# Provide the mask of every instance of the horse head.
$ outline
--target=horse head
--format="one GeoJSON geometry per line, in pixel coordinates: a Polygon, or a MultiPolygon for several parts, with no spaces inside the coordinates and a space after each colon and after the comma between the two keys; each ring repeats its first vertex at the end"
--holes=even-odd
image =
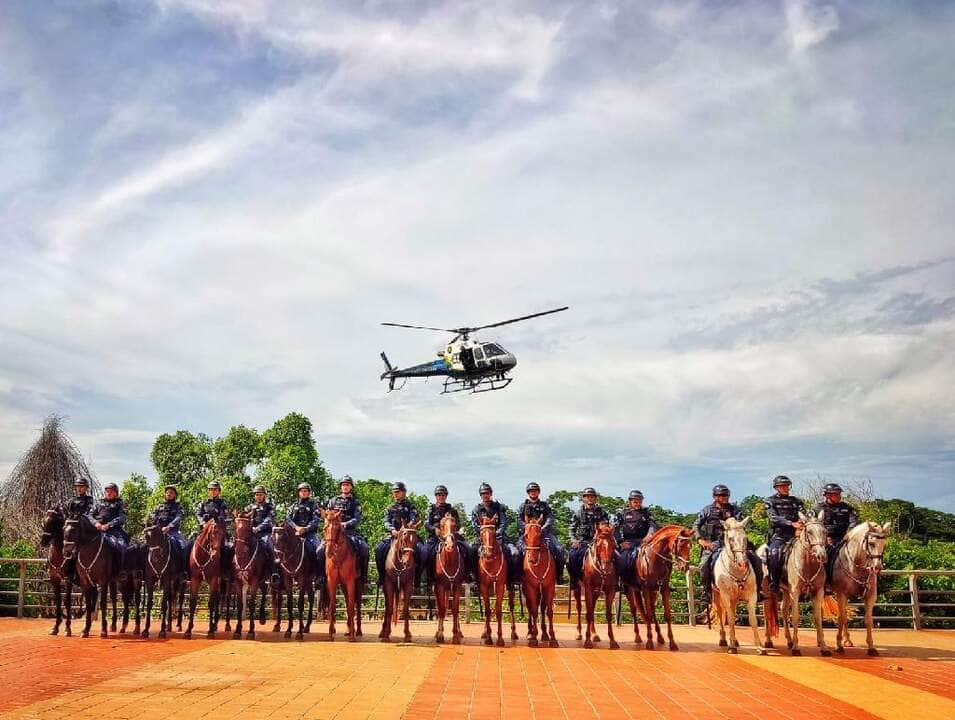
{"type": "Polygon", "coordinates": [[[799,518],[803,524],[803,528],[797,531],[797,536],[800,537],[802,542],[809,547],[812,554],[817,562],[825,562],[827,557],[826,546],[827,535],[825,527],[822,520],[822,511],[817,515],[806,515],[800,511],[799,518]]]}
{"type": "Polygon", "coordinates": [[[872,572],[877,573],[881,572],[883,565],[883,558],[888,536],[892,529],[892,522],[890,521],[881,525],[875,522],[864,522],[851,529],[847,535],[846,541],[849,548],[848,553],[857,560],[863,559],[867,568],[872,572]]]}
{"type": "Polygon", "coordinates": [[[694,536],[692,530],[682,527],[670,537],[670,549],[673,560],[678,570],[685,572],[689,568],[690,555],[694,536]]]}
{"type": "Polygon", "coordinates": [[[420,524],[419,522],[405,524],[403,521],[394,540],[395,555],[401,557],[406,564],[409,558],[413,557],[417,546],[418,540],[417,530],[420,524]]]}
{"type": "Polygon", "coordinates": [[[614,538],[614,529],[612,524],[608,522],[600,522],[595,529],[594,544],[594,554],[601,563],[611,562],[614,558],[614,553],[616,549],[616,542],[614,538]]]}
{"type": "Polygon", "coordinates": [[[455,537],[458,530],[457,522],[451,513],[445,513],[439,522],[438,531],[438,536],[443,542],[445,547],[450,550],[454,547],[456,541],[455,537]]]}
{"type": "Polygon", "coordinates": [[[524,538],[525,546],[533,548],[539,548],[542,534],[542,524],[540,518],[532,518],[525,514],[523,519],[524,521],[524,538]]]}
{"type": "Polygon", "coordinates": [[[331,545],[338,541],[339,537],[343,531],[343,526],[341,522],[341,512],[337,510],[322,510],[321,513],[324,521],[323,532],[323,538],[327,544],[331,545]]]}
{"type": "Polygon", "coordinates": [[[41,537],[40,542],[41,546],[46,547],[50,545],[54,540],[62,542],[65,518],[63,512],[58,508],[52,508],[46,511],[41,528],[41,537]]]}
{"type": "Polygon", "coordinates": [[[488,555],[494,552],[498,546],[497,539],[497,528],[498,522],[497,518],[482,517],[481,524],[479,533],[480,537],[482,554],[488,555]]]}
{"type": "Polygon", "coordinates": [[[748,516],[742,522],[732,518],[722,521],[724,531],[723,538],[723,547],[731,552],[733,562],[740,571],[745,571],[749,564],[747,556],[748,540],[745,530],[752,518],[748,516]]]}
{"type": "Polygon", "coordinates": [[[77,552],[78,548],[88,543],[98,532],[89,517],[85,515],[78,516],[69,518],[64,521],[64,541],[63,552],[65,557],[72,558],[77,552]]]}
{"type": "Polygon", "coordinates": [[[196,544],[205,547],[209,547],[217,549],[223,545],[225,537],[225,530],[224,523],[217,519],[211,519],[203,524],[196,539],[196,544]]]}
{"type": "Polygon", "coordinates": [[[147,525],[144,527],[143,534],[146,545],[149,548],[159,547],[162,542],[164,535],[161,528],[156,522],[155,516],[151,514],[147,520],[147,525]]]}
{"type": "Polygon", "coordinates": [[[237,540],[242,540],[247,542],[253,539],[254,535],[252,528],[252,513],[233,511],[233,518],[235,526],[235,536],[237,540]]]}

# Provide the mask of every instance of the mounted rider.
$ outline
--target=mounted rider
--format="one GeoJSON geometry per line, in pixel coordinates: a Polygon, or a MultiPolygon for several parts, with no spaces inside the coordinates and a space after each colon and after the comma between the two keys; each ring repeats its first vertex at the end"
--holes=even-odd
{"type": "Polygon", "coordinates": [[[617,567],[619,576],[628,584],[633,584],[636,579],[634,574],[636,553],[645,539],[657,531],[658,527],[648,508],[643,507],[644,495],[640,490],[632,489],[628,497],[628,506],[618,511],[615,516],[615,536],[619,550],[617,558],[617,567]]]}
{"type": "Polygon", "coordinates": [[[508,582],[519,582],[522,574],[522,564],[520,555],[515,544],[507,534],[508,527],[510,523],[506,506],[502,503],[493,499],[493,490],[487,482],[480,484],[478,492],[481,500],[471,511],[471,522],[478,539],[472,547],[472,559],[474,576],[478,577],[477,559],[479,550],[481,546],[480,535],[483,518],[491,518],[497,521],[495,532],[508,564],[508,582]]]}
{"type": "Polygon", "coordinates": [[[572,541],[568,561],[568,569],[572,588],[582,578],[584,557],[594,538],[598,524],[611,522],[610,516],[604,508],[597,503],[597,491],[592,487],[586,487],[581,494],[582,504],[571,520],[570,531],[572,541]]]}
{"type": "Polygon", "coordinates": [[[552,510],[547,502],[540,499],[541,488],[537,482],[529,482],[526,487],[527,497],[517,509],[517,516],[518,534],[517,547],[522,555],[526,551],[524,538],[525,526],[525,518],[540,519],[542,534],[542,540],[547,546],[555,562],[556,578],[557,584],[562,584],[565,561],[565,551],[558,541],[555,532],[555,525],[556,519],[552,510]]]}
{"type": "Polygon", "coordinates": [[[460,515],[457,509],[447,501],[448,493],[446,486],[439,484],[434,489],[435,502],[430,504],[425,519],[426,538],[422,547],[422,560],[425,582],[431,585],[434,581],[435,562],[441,540],[437,534],[441,521],[445,515],[450,514],[454,519],[458,529],[456,536],[462,558],[466,568],[471,566],[471,551],[460,531],[461,525],[460,515]]]}
{"type": "MultiPolygon", "coordinates": [[[[340,513],[344,532],[351,543],[357,555],[359,572],[362,584],[367,583],[369,560],[369,550],[367,541],[358,531],[358,527],[363,518],[362,507],[357,499],[353,494],[354,482],[350,475],[344,475],[338,484],[340,494],[326,501],[326,509],[340,513]]],[[[324,539],[320,539],[318,548],[319,578],[325,578],[325,548],[324,539]]]]}
{"type": "Polygon", "coordinates": [[[774,494],[764,499],[770,534],[767,552],[767,564],[770,588],[773,593],[779,594],[786,554],[786,548],[795,537],[797,531],[805,527],[798,515],[805,510],[803,500],[789,494],[792,482],[786,475],[778,475],[773,481],[774,494]]]}
{"type": "Polygon", "coordinates": [[[303,482],[297,486],[298,500],[289,508],[285,521],[285,525],[294,531],[297,537],[303,538],[306,552],[314,558],[316,555],[318,542],[316,536],[318,526],[320,521],[319,506],[311,497],[311,489],[309,483],[303,482]]]}
{"type": "Polygon", "coordinates": [[[261,544],[268,557],[270,568],[275,566],[274,547],[272,536],[272,531],[275,525],[276,513],[274,505],[267,500],[267,492],[265,486],[259,485],[253,489],[253,502],[246,506],[244,513],[251,515],[252,531],[261,544]]]}
{"type": "MultiPolygon", "coordinates": [[[[392,491],[393,501],[386,509],[383,523],[387,535],[380,540],[375,549],[376,563],[378,574],[378,585],[382,586],[384,581],[386,560],[393,540],[397,535],[401,526],[416,523],[419,519],[417,508],[406,498],[407,490],[405,484],[401,481],[392,483],[392,491]]],[[[415,582],[419,585],[421,573],[423,549],[419,539],[416,546],[415,559],[415,582]]]]}
{"type": "MultiPolygon", "coordinates": [[[[722,545],[724,528],[722,522],[730,518],[740,521],[744,518],[742,512],[736,504],[730,502],[730,490],[725,484],[718,484],[712,488],[713,502],[700,511],[693,526],[694,533],[702,549],[700,561],[700,571],[704,602],[707,606],[711,601],[711,590],[713,579],[713,565],[722,545]]],[[[755,553],[752,543],[747,542],[747,558],[752,568],[756,582],[757,592],[759,597],[763,575],[762,562],[755,553]]]]}
{"type": "Polygon", "coordinates": [[[826,565],[827,583],[831,580],[834,562],[844,542],[847,532],[859,523],[858,513],[854,507],[842,500],[843,489],[836,483],[827,483],[823,490],[824,500],[816,504],[813,509],[814,514],[822,513],[822,521],[825,527],[827,536],[827,561],[826,565]]]}
{"type": "Polygon", "coordinates": [[[216,521],[222,523],[224,528],[228,519],[228,510],[225,502],[221,497],[221,486],[218,481],[214,480],[207,484],[208,497],[199,504],[195,515],[200,528],[210,521],[216,521]]]}
{"type": "Polygon", "coordinates": [[[184,517],[184,511],[178,500],[178,487],[172,484],[167,484],[164,488],[164,501],[153,509],[149,516],[149,524],[159,526],[162,532],[168,539],[173,550],[181,554],[183,561],[183,567],[188,567],[188,557],[186,549],[189,543],[181,532],[181,524],[184,517]]]}
{"type": "Polygon", "coordinates": [[[106,539],[122,558],[131,540],[125,530],[126,516],[124,503],[119,496],[119,487],[114,483],[108,483],[104,488],[104,498],[96,504],[92,512],[91,517],[97,530],[105,534],[106,539]]]}
{"type": "MultiPolygon", "coordinates": [[[[84,477],[78,477],[74,483],[74,496],[67,501],[64,505],[60,507],[65,519],[75,519],[81,516],[91,517],[95,506],[95,500],[89,492],[90,482],[84,477]]],[[[76,556],[64,559],[62,568],[63,572],[74,584],[79,583],[76,574],[76,556]]]]}

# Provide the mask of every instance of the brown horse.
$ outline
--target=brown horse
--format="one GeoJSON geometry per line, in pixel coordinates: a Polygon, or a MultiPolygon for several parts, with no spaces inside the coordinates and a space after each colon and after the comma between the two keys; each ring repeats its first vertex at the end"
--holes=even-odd
{"type": "Polygon", "coordinates": [[[618,579],[615,561],[616,544],[613,533],[613,526],[607,522],[600,522],[595,530],[595,537],[583,559],[583,570],[581,580],[574,589],[577,611],[577,639],[581,640],[581,584],[583,588],[586,605],[586,634],[584,647],[592,648],[594,642],[600,642],[595,625],[595,613],[596,603],[602,591],[604,595],[608,635],[611,649],[620,648],[613,635],[613,603],[617,588],[618,579]]]}
{"type": "MultiPolygon", "coordinates": [[[[249,624],[246,638],[255,639],[256,598],[261,594],[259,617],[260,624],[264,624],[267,587],[273,570],[273,564],[262,540],[252,531],[252,512],[244,513],[234,512],[235,538],[232,566],[232,574],[236,584],[237,606],[237,620],[233,637],[241,638],[244,610],[248,613],[249,624]]],[[[273,610],[278,606],[277,590],[273,588],[272,592],[273,610]]]]}
{"type": "Polygon", "coordinates": [[[57,635],[64,616],[63,607],[63,591],[65,585],[66,595],[65,634],[71,637],[71,613],[72,583],[64,569],[64,526],[65,518],[63,512],[58,509],[49,509],[44,517],[40,546],[48,548],[47,554],[48,572],[54,595],[55,617],[55,622],[49,634],[57,635]]]}
{"type": "Polygon", "coordinates": [[[225,541],[225,532],[224,523],[214,520],[209,520],[202,526],[189,555],[189,621],[183,637],[191,640],[199,591],[203,580],[207,583],[209,590],[209,626],[206,637],[214,638],[217,630],[220,612],[220,597],[222,586],[222,580],[225,563],[223,558],[225,541]]]}
{"type": "Polygon", "coordinates": [[[688,566],[693,532],[679,525],[666,525],[646,538],[635,554],[635,568],[636,586],[627,585],[626,590],[634,621],[635,643],[641,644],[637,609],[646,624],[646,649],[654,649],[653,632],[655,628],[658,645],[662,646],[664,642],[655,610],[657,592],[661,595],[668,632],[669,649],[673,651],[679,650],[672,633],[671,593],[670,580],[674,565],[684,572],[688,566]]]}
{"type": "Polygon", "coordinates": [[[405,525],[403,521],[390,545],[385,564],[385,576],[383,584],[386,603],[382,627],[378,637],[385,642],[390,641],[392,623],[397,627],[398,619],[398,605],[403,601],[404,631],[404,642],[411,642],[409,607],[414,585],[417,544],[419,540],[417,533],[420,522],[405,525]]]}
{"type": "Polygon", "coordinates": [[[440,543],[435,560],[434,577],[434,591],[437,605],[438,623],[435,639],[439,644],[445,641],[444,622],[450,605],[452,616],[452,644],[461,644],[463,637],[459,620],[461,591],[467,576],[467,555],[463,552],[457,535],[458,529],[456,520],[452,514],[446,512],[439,522],[437,533],[440,543]]]}
{"type": "Polygon", "coordinates": [[[553,609],[556,586],[556,566],[549,549],[544,540],[540,518],[530,518],[525,515],[524,522],[524,553],[522,587],[527,604],[528,624],[528,646],[538,647],[538,617],[540,625],[540,642],[548,642],[551,647],[558,647],[553,624],[553,609]]]}
{"type": "MultiPolygon", "coordinates": [[[[84,595],[86,614],[86,620],[82,637],[89,637],[93,614],[98,600],[100,604],[101,620],[101,637],[108,637],[107,626],[107,592],[119,562],[116,552],[104,534],[96,529],[89,517],[84,515],[64,520],[64,554],[67,559],[75,559],[77,576],[84,595]]],[[[71,610],[68,602],[66,610],[68,614],[71,610]]]]}
{"type": "Polygon", "coordinates": [[[182,552],[154,521],[151,516],[150,523],[144,529],[144,535],[146,551],[145,571],[146,601],[145,626],[142,632],[142,637],[146,638],[150,637],[151,619],[155,589],[158,584],[161,590],[160,623],[159,638],[165,638],[172,630],[173,610],[177,597],[181,597],[186,569],[182,552]]]}
{"type": "MultiPolygon", "coordinates": [[[[304,538],[296,535],[295,529],[285,524],[274,527],[272,533],[276,559],[280,571],[282,590],[286,598],[289,623],[284,635],[286,639],[291,637],[294,619],[293,598],[295,585],[299,587],[298,604],[299,625],[295,638],[300,641],[310,632],[315,598],[315,581],[317,573],[317,561],[313,553],[309,552],[304,538]],[[305,610],[305,601],[306,595],[308,602],[307,616],[305,610]]],[[[279,632],[281,628],[281,603],[276,609],[273,632],[279,632]]]]}
{"type": "Polygon", "coordinates": [[[335,620],[337,605],[337,590],[341,585],[346,607],[347,627],[346,638],[351,642],[362,636],[361,621],[361,602],[363,591],[363,583],[357,555],[351,541],[345,532],[341,519],[341,511],[321,510],[324,521],[323,537],[325,545],[325,571],[328,600],[329,639],[333,641],[336,633],[335,620]]]}
{"type": "Polygon", "coordinates": [[[512,584],[508,582],[508,563],[501,544],[497,536],[497,518],[483,517],[480,532],[480,544],[478,552],[478,581],[485,620],[485,630],[481,637],[486,645],[494,644],[492,640],[490,605],[490,591],[493,586],[495,595],[495,609],[497,625],[497,647],[503,647],[502,624],[503,600],[506,589],[508,595],[511,623],[511,640],[518,640],[514,611],[514,589],[512,584]]]}

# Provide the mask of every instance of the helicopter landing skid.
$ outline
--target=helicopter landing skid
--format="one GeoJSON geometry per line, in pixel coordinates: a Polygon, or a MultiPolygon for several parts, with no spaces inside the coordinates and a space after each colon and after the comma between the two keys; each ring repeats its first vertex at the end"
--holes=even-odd
{"type": "Polygon", "coordinates": [[[469,391],[472,393],[481,393],[504,389],[513,381],[513,378],[502,376],[482,376],[475,378],[446,378],[444,382],[444,388],[441,394],[448,394],[469,391]]]}

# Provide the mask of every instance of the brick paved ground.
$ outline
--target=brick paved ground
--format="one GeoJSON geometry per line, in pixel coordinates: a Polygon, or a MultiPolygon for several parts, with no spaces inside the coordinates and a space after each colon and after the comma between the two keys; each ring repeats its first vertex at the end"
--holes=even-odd
{"type": "Polygon", "coordinates": [[[632,718],[781,718],[955,718],[955,632],[880,631],[875,637],[884,654],[874,659],[854,647],[845,658],[823,659],[809,647],[800,659],[776,651],[763,658],[744,645],[740,656],[728,656],[715,646],[715,633],[699,628],[677,627],[680,652],[635,650],[629,630],[618,630],[621,650],[579,648],[569,627],[560,627],[561,648],[527,649],[522,640],[503,649],[483,647],[477,639],[482,625],[465,625],[465,645],[436,647],[430,640],[434,626],[415,622],[416,641],[410,645],[378,643],[371,623],[366,624],[369,635],[358,644],[322,642],[323,634],[314,634],[304,643],[285,641],[265,632],[258,641],[192,640],[81,639],[46,636],[47,622],[0,619],[0,713],[9,718],[89,717],[132,718],[206,718],[261,717],[357,720],[361,718],[423,720],[570,720],[632,718]],[[780,699],[771,708],[770,695],[780,699]]]}

